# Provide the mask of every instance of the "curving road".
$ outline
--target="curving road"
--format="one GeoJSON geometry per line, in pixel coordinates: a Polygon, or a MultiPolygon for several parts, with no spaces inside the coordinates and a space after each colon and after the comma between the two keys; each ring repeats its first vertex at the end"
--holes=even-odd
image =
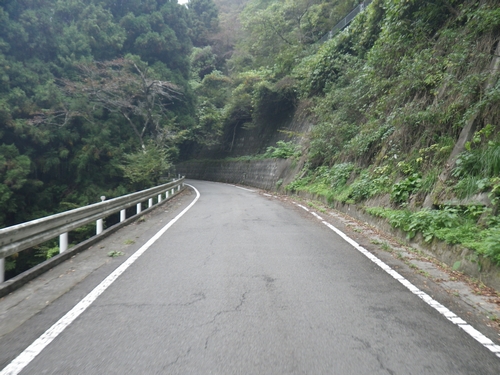
{"type": "MultiPolygon", "coordinates": [[[[192,183],[200,193],[199,200],[131,265],[33,359],[23,365],[22,374],[368,374],[500,374],[500,359],[457,326],[453,324],[327,227],[303,209],[235,186],[196,181],[192,183]]],[[[63,297],[56,300],[0,343],[0,350],[14,345],[15,337],[29,337],[28,326],[40,336],[55,320],[47,316],[52,310],[58,318],[71,309],[73,300],[81,300],[91,289],[88,279],[63,297]]],[[[8,355],[2,369],[23,349],[8,355]]],[[[182,209],[196,198],[193,191],[182,209]]],[[[87,279],[100,277],[98,272],[87,279]]]]}

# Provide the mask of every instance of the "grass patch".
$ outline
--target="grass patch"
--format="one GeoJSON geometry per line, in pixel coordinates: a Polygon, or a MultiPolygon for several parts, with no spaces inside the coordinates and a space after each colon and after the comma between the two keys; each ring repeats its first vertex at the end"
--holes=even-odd
{"type": "Polygon", "coordinates": [[[125,255],[123,252],[119,251],[112,251],[107,254],[110,257],[117,257],[125,255]]]}
{"type": "Polygon", "coordinates": [[[458,244],[473,250],[480,254],[492,259],[496,264],[500,265],[500,226],[496,217],[492,216],[485,208],[473,206],[475,207],[445,207],[439,210],[424,209],[414,212],[404,209],[399,210],[377,207],[365,208],[366,212],[374,216],[387,219],[394,228],[399,228],[407,234],[407,238],[411,239],[418,233],[422,234],[424,241],[429,242],[435,239],[443,241],[448,244],[453,245],[458,244]]]}

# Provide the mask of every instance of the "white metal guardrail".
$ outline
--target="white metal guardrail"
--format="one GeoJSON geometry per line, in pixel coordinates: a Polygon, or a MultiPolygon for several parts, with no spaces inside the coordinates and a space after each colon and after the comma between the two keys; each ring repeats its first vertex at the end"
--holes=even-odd
{"type": "Polygon", "coordinates": [[[103,219],[115,213],[120,212],[120,223],[126,219],[126,209],[135,205],[137,214],[142,211],[142,203],[147,201],[149,208],[153,206],[154,199],[158,203],[172,196],[179,191],[184,184],[184,177],[172,182],[134,193],[104,201],[105,197],[101,197],[102,202],[94,204],[9,227],[0,230],[0,283],[4,282],[5,258],[9,256],[47,241],[59,236],[60,253],[66,251],[68,247],[68,232],[89,223],[96,221],[96,235],[100,234],[103,230],[103,219]]]}

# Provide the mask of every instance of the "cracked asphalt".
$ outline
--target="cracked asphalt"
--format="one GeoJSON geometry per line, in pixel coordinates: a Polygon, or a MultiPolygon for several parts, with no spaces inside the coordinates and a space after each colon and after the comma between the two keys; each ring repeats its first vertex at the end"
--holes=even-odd
{"type": "MultiPolygon", "coordinates": [[[[25,368],[21,374],[495,374],[500,373],[500,359],[419,299],[377,266],[302,209],[234,186],[199,181],[191,182],[201,193],[199,201],[106,290],[96,301],[25,368]]],[[[82,258],[56,268],[47,275],[0,300],[2,322],[0,326],[0,370],[19,353],[70,309],[94,287],[194,198],[194,192],[186,192],[175,201],[149,215],[144,223],[124,227],[101,245],[82,254],[82,258]],[[127,255],[117,258],[105,257],[110,250],[122,251],[127,255]],[[17,315],[22,309],[31,312],[17,315]]]]}

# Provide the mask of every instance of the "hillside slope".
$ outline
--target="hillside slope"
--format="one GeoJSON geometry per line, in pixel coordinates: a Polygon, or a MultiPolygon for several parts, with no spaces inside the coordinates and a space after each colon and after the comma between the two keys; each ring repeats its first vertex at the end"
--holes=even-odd
{"type": "Polygon", "coordinates": [[[324,44],[304,40],[314,23],[296,25],[292,22],[302,3],[303,19],[312,20],[326,2],[264,2],[250,1],[240,17],[245,34],[238,43],[225,72],[216,71],[201,78],[195,89],[203,100],[202,126],[211,126],[217,136],[210,145],[185,147],[184,159],[218,159],[246,155],[248,160],[280,156],[299,166],[294,181],[278,187],[289,192],[305,192],[322,197],[332,204],[356,204],[374,217],[382,217],[412,238],[418,234],[425,242],[439,241],[472,249],[481,260],[483,256],[500,265],[500,219],[498,215],[500,192],[500,70],[500,9],[494,0],[471,1],[443,0],[431,2],[413,1],[375,0],[358,16],[348,28],[324,44]],[[272,153],[291,146],[288,142],[274,143],[280,139],[300,145],[302,153],[272,153]],[[274,18],[282,17],[284,21],[272,28],[258,28],[274,18]]]}

